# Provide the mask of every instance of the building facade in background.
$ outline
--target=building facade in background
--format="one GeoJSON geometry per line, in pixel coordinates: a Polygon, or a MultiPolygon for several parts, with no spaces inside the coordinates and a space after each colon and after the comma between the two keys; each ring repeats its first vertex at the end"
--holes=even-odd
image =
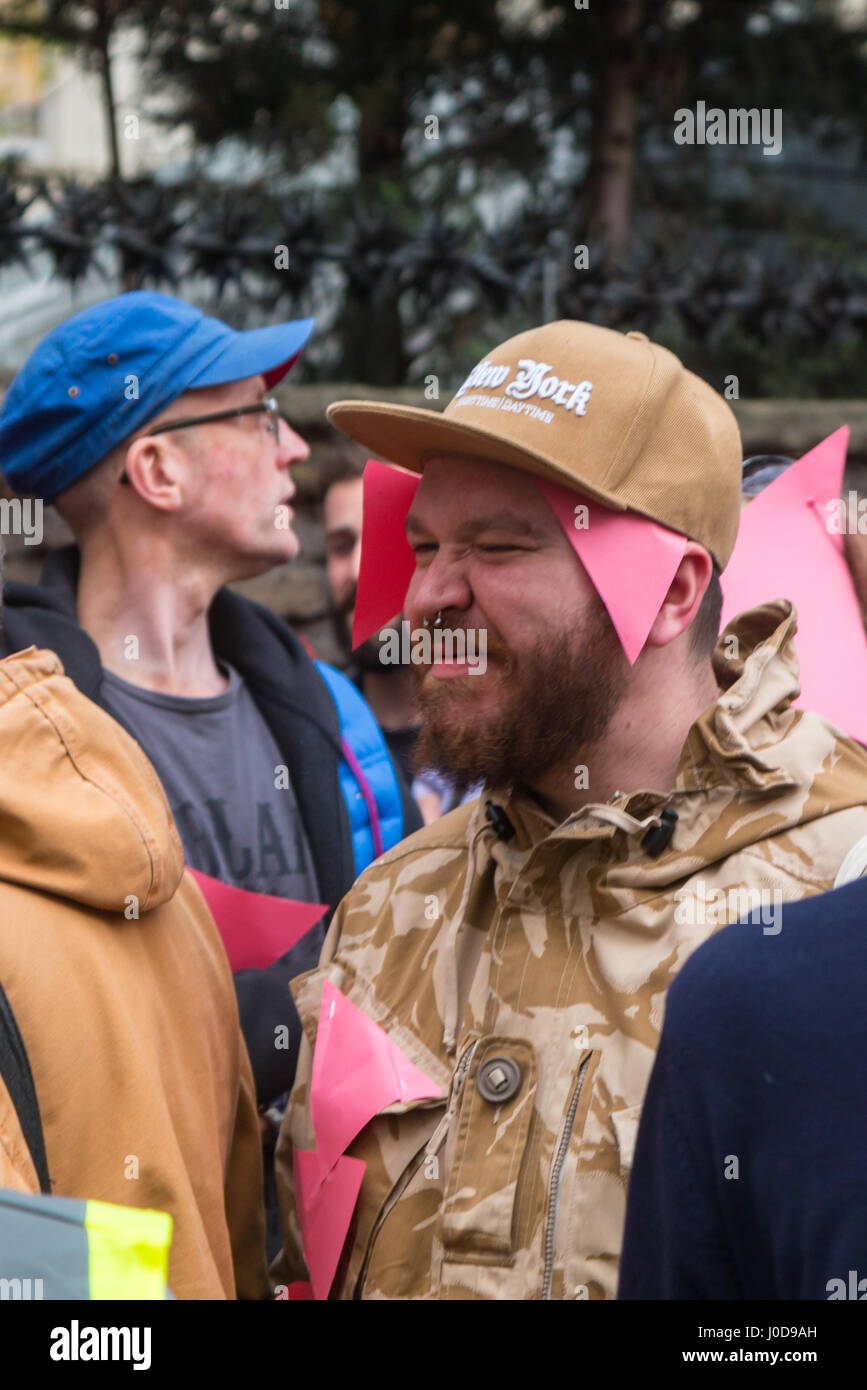
{"type": "MultiPolygon", "coordinates": [[[[33,40],[13,40],[0,37],[0,157],[20,155],[30,167],[79,175],[105,176],[110,170],[109,144],[99,73],[87,70],[74,52],[33,40]]],[[[111,66],[117,106],[122,173],[132,178],[163,169],[184,158],[191,148],[189,133],[181,127],[162,126],[144,114],[140,70],[137,60],[138,41],[134,33],[122,33],[115,39],[111,66]]]]}

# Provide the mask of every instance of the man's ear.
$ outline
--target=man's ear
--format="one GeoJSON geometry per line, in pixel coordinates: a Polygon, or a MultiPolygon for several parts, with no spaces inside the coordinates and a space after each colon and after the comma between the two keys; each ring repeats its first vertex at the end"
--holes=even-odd
{"type": "Polygon", "coordinates": [[[688,541],[683,556],[661,607],[650,630],[647,640],[647,645],[659,647],[667,646],[689,627],[698,610],[711,579],[713,571],[712,561],[708,552],[695,542],[688,541]]]}
{"type": "Polygon", "coordinates": [[[156,509],[168,512],[177,510],[183,502],[183,486],[186,469],[186,461],[181,451],[164,436],[140,436],[131,442],[127,449],[124,465],[129,484],[143,500],[156,509]]]}

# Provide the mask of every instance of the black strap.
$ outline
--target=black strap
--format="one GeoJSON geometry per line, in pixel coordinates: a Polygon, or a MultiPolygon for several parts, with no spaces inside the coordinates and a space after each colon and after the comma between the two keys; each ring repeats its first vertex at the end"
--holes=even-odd
{"type": "Polygon", "coordinates": [[[19,1028],[7,996],[0,982],[0,1072],[8,1090],[39,1179],[41,1191],[46,1194],[50,1193],[50,1185],[41,1119],[30,1064],[19,1028]]]}

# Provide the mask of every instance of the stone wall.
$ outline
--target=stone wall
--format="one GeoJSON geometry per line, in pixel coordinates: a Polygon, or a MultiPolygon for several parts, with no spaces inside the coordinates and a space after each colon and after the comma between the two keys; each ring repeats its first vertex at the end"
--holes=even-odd
{"type": "MultiPolygon", "coordinates": [[[[318,468],[338,436],[325,419],[325,409],[332,401],[346,397],[380,399],[431,408],[421,388],[382,389],[338,383],[323,385],[287,385],[276,390],[289,421],[311,446],[311,460],[292,469],[298,492],[293,505],[296,512],[295,528],[301,543],[301,553],[293,564],[280,566],[263,577],[235,586],[286,618],[312,642],[318,653],[328,660],[339,661],[327,616],[328,605],[318,468]]],[[[867,401],[756,400],[732,403],[741,428],[746,456],[759,453],[781,453],[798,457],[844,423],[852,429],[849,457],[867,463],[867,401]]],[[[5,572],[8,578],[36,581],[45,551],[67,542],[69,537],[63,522],[52,508],[45,509],[43,545],[27,545],[19,535],[6,536],[5,572]]],[[[10,496],[9,490],[0,484],[0,496],[10,496]]]]}

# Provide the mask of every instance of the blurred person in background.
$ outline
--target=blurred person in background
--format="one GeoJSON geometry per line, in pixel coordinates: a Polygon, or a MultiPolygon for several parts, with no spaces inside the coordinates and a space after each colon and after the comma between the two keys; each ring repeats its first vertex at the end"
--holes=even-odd
{"type": "Polygon", "coordinates": [[[842,490],[843,498],[847,500],[850,491],[854,493],[857,500],[857,526],[848,526],[843,536],[844,553],[864,624],[867,630],[867,515],[867,463],[860,460],[847,461],[844,473],[842,490]]]}
{"type": "MultiPolygon", "coordinates": [[[[147,1220],[150,1209],[168,1214],[173,1224],[167,1281],[175,1297],[188,1299],[268,1298],[261,1151],[252,1072],[240,1027],[231,973],[217,928],[184,864],[183,852],[163,789],[142,749],[116,721],[76,689],[53,652],[32,647],[0,660],[0,1181],[16,1190],[146,1209],[125,1223],[127,1233],[137,1224],[142,1247],[150,1238],[166,1246],[165,1222],[147,1220]]],[[[51,1271],[64,1265],[63,1219],[59,1211],[42,1233],[51,1271]]],[[[9,1259],[9,1212],[0,1209],[0,1247],[9,1259]]],[[[78,1228],[75,1240],[86,1251],[85,1230],[78,1228]]],[[[4,1262],[2,1276],[22,1274],[4,1262]]]]}
{"type": "MultiPolygon", "coordinates": [[[[431,770],[417,770],[414,759],[421,718],[412,666],[382,661],[381,633],[376,633],[353,649],[352,633],[360,566],[363,512],[363,474],[367,455],[350,441],[337,442],[319,473],[322,491],[328,581],[332,598],[334,634],[347,662],[346,671],[373,710],[395,763],[401,767],[426,824],[479,793],[476,785],[459,797],[449,779],[431,770]]],[[[400,614],[393,622],[398,627],[402,618],[400,614]]]]}
{"type": "MultiPolygon", "coordinates": [[[[867,629],[867,523],[862,523],[860,513],[857,527],[848,526],[843,533],[843,552],[866,631],[867,629]]],[[[759,455],[746,459],[743,466],[742,498],[744,507],[786,471],[795,461],[789,457],[781,455],[759,455]]],[[[857,504],[864,503],[867,508],[867,464],[857,458],[846,462],[841,488],[842,498],[848,503],[849,494],[854,493],[857,504]]]]}
{"type": "Polygon", "coordinates": [[[397,663],[383,664],[380,660],[381,646],[378,632],[353,650],[352,631],[360,566],[362,531],[364,453],[347,441],[342,441],[333,446],[320,472],[328,581],[331,597],[334,635],[346,662],[345,669],[372,709],[393,757],[411,784],[413,776],[412,757],[420,718],[411,668],[397,663]]]}
{"type": "MultiPolygon", "coordinates": [[[[783,907],[779,934],[766,936],[753,920],[727,927],[694,953],[668,993],[665,1021],[641,1119],[629,1192],[619,1295],[621,1299],[792,1300],[867,1300],[867,1071],[867,1011],[864,1007],[866,882],[862,877],[830,893],[783,907]]],[[[864,872],[867,854],[849,863],[853,877],[864,872]]]]}

